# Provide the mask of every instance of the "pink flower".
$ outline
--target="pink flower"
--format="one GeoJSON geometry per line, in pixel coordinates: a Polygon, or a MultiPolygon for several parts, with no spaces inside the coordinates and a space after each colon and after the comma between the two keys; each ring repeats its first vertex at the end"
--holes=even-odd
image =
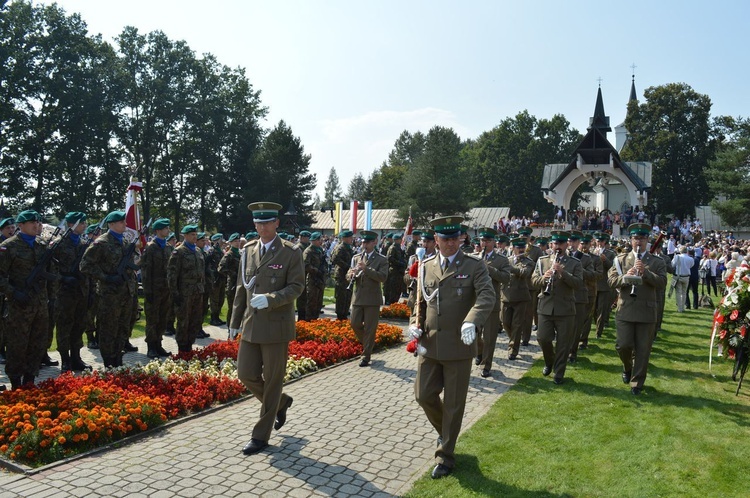
{"type": "Polygon", "coordinates": [[[735,321],[738,319],[739,315],[739,310],[736,309],[732,311],[732,312],[730,315],[730,320],[735,321]]]}

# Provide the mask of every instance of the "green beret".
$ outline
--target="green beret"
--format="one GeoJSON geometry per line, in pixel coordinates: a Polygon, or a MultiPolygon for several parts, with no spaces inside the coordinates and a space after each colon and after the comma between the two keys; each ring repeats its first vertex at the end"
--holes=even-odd
{"type": "Polygon", "coordinates": [[[498,234],[495,239],[496,239],[497,242],[502,243],[507,243],[511,240],[510,239],[507,235],[503,234],[498,234]]]}
{"type": "Polygon", "coordinates": [[[554,231],[552,231],[550,235],[550,240],[552,241],[567,242],[570,237],[570,233],[566,231],[558,230],[554,231]]]}
{"type": "Polygon", "coordinates": [[[316,231],[317,232],[312,232],[310,235],[310,240],[313,241],[319,240],[321,237],[321,233],[316,231]]]}
{"type": "Polygon", "coordinates": [[[651,227],[645,223],[633,223],[628,227],[628,231],[630,235],[649,235],[651,231],[651,227]]]}
{"type": "Polygon", "coordinates": [[[239,239],[240,235],[241,234],[234,232],[236,233],[232,233],[229,237],[228,242],[232,242],[235,240],[239,239]]]}
{"type": "Polygon", "coordinates": [[[108,214],[104,219],[104,223],[110,223],[117,222],[125,220],[127,214],[123,211],[113,211],[108,214]]]}
{"type": "Polygon", "coordinates": [[[18,224],[31,221],[42,221],[42,218],[40,214],[33,210],[25,210],[18,214],[16,218],[16,223],[18,224]]]}
{"type": "Polygon", "coordinates": [[[302,230],[299,235],[301,237],[311,237],[311,232],[310,232],[306,230],[302,230]]]}
{"type": "Polygon", "coordinates": [[[350,230],[347,230],[340,232],[339,235],[340,238],[352,237],[353,236],[353,232],[350,230]]]}
{"type": "Polygon", "coordinates": [[[402,240],[403,237],[402,234],[398,233],[393,235],[393,240],[402,240]]]}
{"type": "Polygon", "coordinates": [[[246,236],[245,237],[247,241],[252,240],[258,238],[259,236],[257,232],[251,231],[252,232],[247,232],[246,236]]]}
{"type": "Polygon", "coordinates": [[[70,212],[65,215],[65,221],[70,224],[74,224],[77,221],[81,222],[85,222],[87,218],[86,214],[82,212],[70,212]]]}
{"type": "Polygon", "coordinates": [[[293,241],[295,239],[294,235],[290,234],[287,234],[286,236],[286,240],[291,241],[293,241]]]}
{"type": "Polygon", "coordinates": [[[385,235],[385,238],[388,239],[393,239],[393,233],[389,233],[385,235]]]}
{"type": "Polygon", "coordinates": [[[14,218],[10,217],[8,218],[6,218],[0,221],[0,229],[12,224],[15,224],[15,222],[14,218]]]}
{"type": "Polygon", "coordinates": [[[222,239],[223,238],[223,234],[221,233],[217,233],[213,235],[210,238],[211,241],[216,242],[222,239]]]}
{"type": "Polygon", "coordinates": [[[152,226],[154,230],[158,230],[162,229],[167,228],[170,226],[170,220],[167,218],[161,218],[154,221],[152,226]]]}
{"type": "Polygon", "coordinates": [[[85,231],[86,234],[90,234],[92,233],[99,228],[98,224],[92,224],[88,226],[85,231]]]}
{"type": "Polygon", "coordinates": [[[461,223],[463,220],[463,216],[451,216],[449,217],[442,217],[431,220],[430,223],[436,235],[443,238],[449,238],[458,237],[462,232],[462,227],[461,223]]]}
{"type": "Polygon", "coordinates": [[[360,230],[360,235],[363,241],[366,241],[377,240],[378,236],[376,232],[367,230],[362,230],[361,232],[360,230]]]}
{"type": "Polygon", "coordinates": [[[417,229],[418,230],[413,230],[412,233],[413,236],[420,236],[422,235],[422,231],[417,229]]]}
{"type": "Polygon", "coordinates": [[[516,247],[525,247],[527,243],[526,239],[522,237],[517,237],[519,238],[515,238],[510,241],[511,245],[515,246],[516,247]]]}
{"type": "Polygon", "coordinates": [[[278,218],[279,212],[282,208],[280,204],[269,202],[256,202],[248,205],[248,209],[252,212],[254,222],[265,222],[272,221],[278,218]]]}
{"type": "Polygon", "coordinates": [[[430,240],[434,240],[434,231],[430,229],[426,229],[422,231],[421,236],[424,239],[430,240]]]}
{"type": "Polygon", "coordinates": [[[583,236],[582,232],[578,230],[572,230],[569,234],[569,239],[572,240],[582,240],[583,236]]]}
{"type": "Polygon", "coordinates": [[[488,227],[483,227],[479,229],[479,236],[482,238],[486,238],[491,239],[496,237],[498,233],[495,229],[488,227]]]}
{"type": "Polygon", "coordinates": [[[533,229],[527,226],[523,226],[525,227],[520,227],[518,230],[518,234],[521,235],[529,235],[532,233],[533,229]]]}
{"type": "Polygon", "coordinates": [[[172,239],[175,239],[176,237],[174,232],[170,232],[166,239],[168,241],[172,239]]]}
{"type": "Polygon", "coordinates": [[[199,231],[198,230],[198,226],[196,225],[185,225],[181,231],[182,234],[186,234],[199,231]]]}
{"type": "Polygon", "coordinates": [[[197,240],[202,240],[206,238],[206,233],[204,232],[198,232],[198,235],[197,240]]]}

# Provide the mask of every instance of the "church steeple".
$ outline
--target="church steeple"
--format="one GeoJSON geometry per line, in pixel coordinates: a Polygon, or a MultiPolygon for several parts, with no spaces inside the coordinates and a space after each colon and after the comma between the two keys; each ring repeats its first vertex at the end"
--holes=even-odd
{"type": "Polygon", "coordinates": [[[638,101],[637,97],[634,80],[635,77],[633,73],[632,78],[631,87],[629,101],[638,101]]]}
{"type": "Polygon", "coordinates": [[[594,128],[598,130],[606,137],[606,132],[612,131],[610,125],[610,117],[605,115],[601,90],[601,86],[599,85],[595,107],[594,114],[590,119],[590,125],[588,129],[594,128]]]}

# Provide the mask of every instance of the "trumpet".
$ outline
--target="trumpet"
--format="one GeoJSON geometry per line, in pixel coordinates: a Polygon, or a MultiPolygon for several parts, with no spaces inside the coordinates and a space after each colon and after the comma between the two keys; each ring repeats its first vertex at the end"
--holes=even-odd
{"type": "MultiPolygon", "coordinates": [[[[546,287],[543,291],[544,295],[548,296],[552,293],[553,287],[554,275],[548,279],[546,287]]],[[[553,264],[556,264],[560,262],[560,258],[561,252],[560,250],[556,250],[555,253],[555,260],[553,264]]]]}

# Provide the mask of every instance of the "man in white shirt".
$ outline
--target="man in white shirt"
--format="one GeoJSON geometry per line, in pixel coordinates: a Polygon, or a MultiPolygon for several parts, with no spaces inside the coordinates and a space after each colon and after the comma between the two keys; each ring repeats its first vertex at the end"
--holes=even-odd
{"type": "Polygon", "coordinates": [[[682,246],[679,253],[673,258],[672,263],[675,270],[675,276],[674,274],[677,311],[680,313],[684,312],[685,308],[686,294],[689,282],[691,270],[694,264],[694,259],[687,255],[687,246],[682,246]]]}

